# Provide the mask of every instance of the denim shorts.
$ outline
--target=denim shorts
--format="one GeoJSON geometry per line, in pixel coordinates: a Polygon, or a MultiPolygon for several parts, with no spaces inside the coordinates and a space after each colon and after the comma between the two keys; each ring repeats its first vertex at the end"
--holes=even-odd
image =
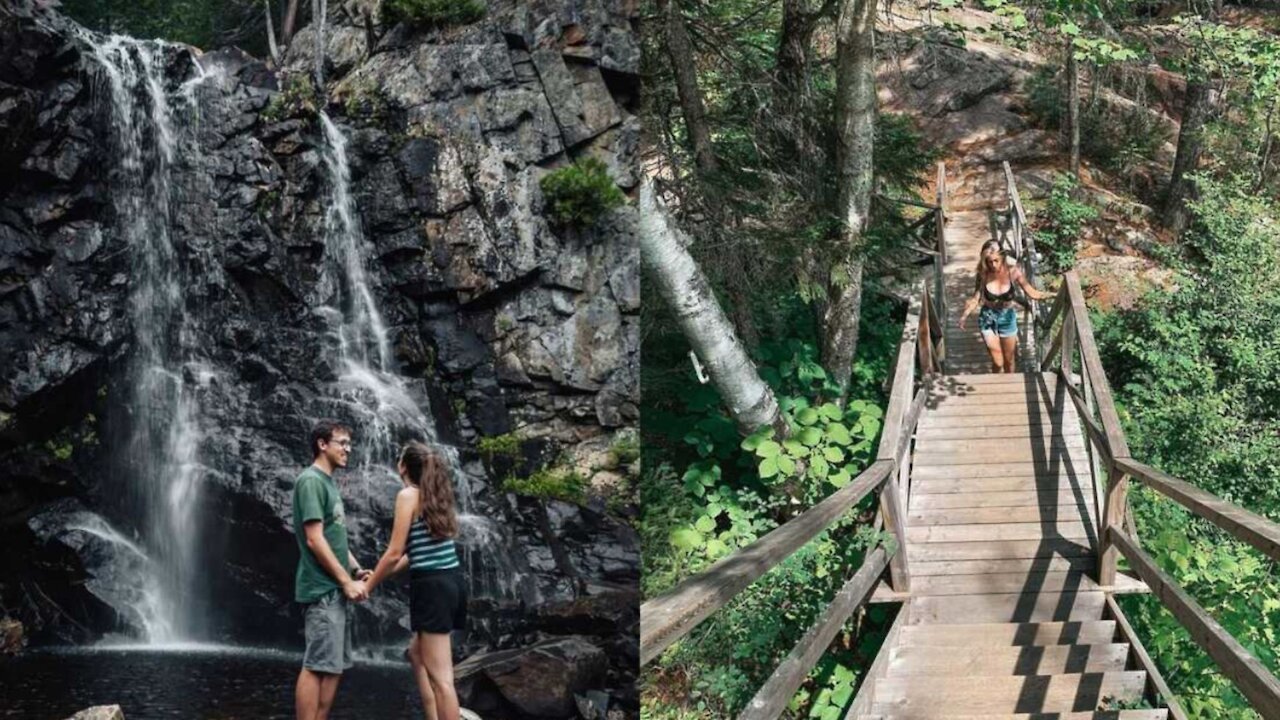
{"type": "Polygon", "coordinates": [[[1016,336],[1018,332],[1017,321],[1017,313],[1014,307],[999,309],[983,307],[980,312],[978,325],[982,333],[993,333],[1001,337],[1007,337],[1016,336]]]}

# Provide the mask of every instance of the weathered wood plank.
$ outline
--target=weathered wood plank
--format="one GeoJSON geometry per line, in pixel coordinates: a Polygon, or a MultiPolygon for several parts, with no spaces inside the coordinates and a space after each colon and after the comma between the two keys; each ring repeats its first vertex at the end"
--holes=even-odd
{"type": "Polygon", "coordinates": [[[1130,457],[1130,452],[1114,404],[1109,383],[1103,370],[1077,275],[1074,271],[1068,271],[1063,277],[1068,290],[1082,359],[1092,381],[1093,391],[1107,439],[1109,450],[1113,457],[1130,457]]]}
{"type": "Polygon", "coordinates": [[[913,510],[907,514],[907,527],[1016,523],[1051,523],[1063,520],[1084,522],[1093,519],[1091,504],[1078,504],[1074,502],[1061,505],[1050,503],[1036,505],[913,510]]]}
{"type": "Polygon", "coordinates": [[[884,426],[877,454],[877,460],[895,462],[899,455],[902,428],[914,398],[913,394],[915,363],[915,343],[920,311],[920,301],[918,296],[913,296],[900,338],[888,406],[885,413],[884,426]]]}
{"type": "Polygon", "coordinates": [[[1094,551],[1087,542],[1062,538],[994,541],[982,542],[953,542],[913,543],[908,545],[907,552],[911,562],[948,562],[968,560],[998,560],[1061,557],[1085,557],[1094,558],[1094,551]]]}
{"type": "Polygon", "coordinates": [[[956,542],[966,542],[1039,539],[1048,535],[1061,538],[1087,540],[1092,535],[1092,529],[1078,520],[1073,521],[1064,519],[1052,522],[953,525],[947,526],[930,526],[908,527],[907,534],[909,543],[956,542]]]}
{"type": "Polygon", "coordinates": [[[1049,441],[1060,438],[1072,437],[1081,438],[1081,434],[1075,427],[1055,427],[1051,425],[1027,424],[993,426],[969,424],[965,425],[921,427],[917,428],[917,442],[941,440],[995,440],[999,439],[1020,440],[1029,438],[1042,441],[1049,441]]]}
{"type": "Polygon", "coordinates": [[[1125,670],[1129,648],[1128,644],[1112,643],[1095,645],[1078,645],[1028,646],[1000,648],[986,647],[954,647],[943,653],[932,647],[900,647],[895,650],[886,677],[922,676],[949,677],[1053,675],[1075,673],[1121,672],[1125,670]]]}
{"type": "Polygon", "coordinates": [[[1079,496],[1070,489],[1047,487],[1042,491],[1030,490],[998,492],[985,492],[969,489],[963,492],[956,492],[941,494],[926,494],[921,492],[919,488],[912,494],[910,514],[918,511],[972,508],[1012,508],[1032,506],[1073,506],[1090,500],[1089,496],[1079,496]]]}
{"type": "Polygon", "coordinates": [[[1157,704],[1167,705],[1170,715],[1176,720],[1187,720],[1186,715],[1165,681],[1162,675],[1114,598],[1109,596],[1105,599],[1108,613],[1114,620],[1122,640],[1130,645],[1139,668],[1145,671],[1148,677],[1148,699],[1157,704]]]}
{"type": "Polygon", "coordinates": [[[1115,524],[1106,528],[1109,538],[1129,560],[1135,570],[1151,589],[1153,593],[1189,633],[1194,641],[1214,660],[1222,674],[1232,681],[1259,714],[1266,718],[1280,717],[1280,681],[1195,601],[1115,524]]]}
{"type": "Polygon", "coordinates": [[[1116,633],[1116,620],[1099,620],[1095,621],[929,625],[909,625],[901,630],[898,646],[947,647],[982,647],[1037,646],[1113,643],[1116,633]]]}
{"type": "Polygon", "coordinates": [[[746,547],[719,561],[706,570],[687,579],[671,590],[644,603],[641,608],[641,661],[644,665],[778,563],[820,533],[866,495],[881,485],[893,469],[892,462],[877,461],[847,485],[795,518],[746,547]]]}
{"type": "Polygon", "coordinates": [[[1075,407],[1082,426],[1097,449],[1098,447],[1108,462],[1112,456],[1105,432],[1093,417],[1087,403],[1080,390],[1072,386],[1068,383],[1064,383],[1068,396],[1075,407]]]}
{"type": "Polygon", "coordinates": [[[847,715],[845,720],[1071,720],[1166,720],[1170,717],[1166,709],[1146,709],[1141,710],[1099,711],[1094,712],[1036,713],[997,714],[985,713],[978,715],[966,714],[958,715],[951,711],[942,711],[938,713],[917,713],[903,714],[895,712],[857,715],[847,715]]]}
{"type": "Polygon", "coordinates": [[[933,429],[963,427],[1019,428],[1028,427],[1040,431],[1053,431],[1072,432],[1076,430],[1074,414],[1069,416],[1046,412],[1031,416],[1026,415],[1012,416],[1006,413],[965,415],[960,414],[930,415],[927,411],[918,424],[918,431],[927,432],[933,429]]]}
{"type": "Polygon", "coordinates": [[[975,575],[1041,572],[1093,572],[1096,566],[1096,558],[1090,556],[1072,557],[1048,556],[1037,558],[996,559],[976,560],[953,560],[941,562],[915,562],[911,565],[913,577],[932,576],[975,575]]]}
{"type": "Polygon", "coordinates": [[[859,569],[844,585],[814,624],[796,644],[790,653],[779,665],[739,716],[739,720],[772,720],[780,715],[801,684],[855,609],[864,603],[873,585],[888,564],[890,558],[883,546],[876,548],[868,555],[859,569]]]}
{"type": "MultiPolygon", "coordinates": [[[[892,533],[899,548],[904,547],[907,541],[907,520],[903,509],[902,494],[898,486],[896,477],[891,475],[884,484],[880,496],[880,509],[887,530],[892,533]]],[[[906,593],[911,591],[911,583],[908,559],[905,552],[896,552],[889,560],[890,573],[893,589],[897,592],[906,593]]]]}
{"type": "Polygon", "coordinates": [[[1064,592],[1099,592],[1104,590],[1091,576],[1079,571],[1053,572],[1032,571],[1016,573],[998,573],[975,575],[933,575],[916,578],[912,596],[966,595],[1028,593],[1040,594],[1064,592]]]}
{"type": "Polygon", "coordinates": [[[1013,447],[998,447],[991,449],[941,452],[933,451],[918,451],[915,455],[914,462],[920,466],[977,464],[1042,461],[1048,463],[1059,462],[1083,463],[1087,474],[1087,457],[1083,447],[1051,447],[1040,453],[1029,448],[1013,447]]]}
{"type": "Polygon", "coordinates": [[[1273,559],[1280,560],[1280,524],[1221,499],[1197,487],[1130,458],[1119,458],[1115,462],[1118,469],[1191,510],[1195,514],[1213,523],[1238,539],[1248,543],[1273,559]]]}
{"type": "Polygon", "coordinates": [[[919,493],[923,495],[971,494],[976,497],[991,492],[1023,492],[1044,495],[1049,494],[1070,493],[1083,495],[1088,493],[1087,489],[1082,489],[1087,481],[1087,476],[1073,478],[1065,473],[1061,474],[1046,472],[1038,476],[1021,476],[986,478],[980,477],[953,477],[926,479],[919,479],[913,482],[913,493],[919,493]]]}
{"type": "Polygon", "coordinates": [[[1087,482],[1089,468],[1082,458],[1057,458],[1050,462],[1037,462],[1028,460],[992,462],[976,465],[972,463],[932,462],[922,462],[918,456],[915,460],[914,479],[919,480],[933,480],[959,478],[1009,478],[1044,477],[1055,478],[1065,473],[1069,476],[1060,478],[1064,486],[1071,480],[1076,480],[1082,488],[1087,482]]]}
{"type": "Polygon", "coordinates": [[[1026,453],[1029,457],[1034,453],[1047,454],[1050,450],[1065,449],[1082,451],[1085,446],[1084,437],[1078,434],[1059,434],[1045,438],[1019,437],[995,438],[941,439],[930,437],[919,437],[916,444],[916,453],[985,453],[999,451],[1026,453]]]}
{"type": "MultiPolygon", "coordinates": [[[[1109,472],[1110,486],[1106,490],[1101,527],[1121,526],[1128,502],[1127,497],[1129,476],[1117,470],[1113,463],[1109,472]]],[[[1106,585],[1114,584],[1116,577],[1118,550],[1112,545],[1109,533],[1100,538],[1098,545],[1099,559],[1098,567],[1099,581],[1106,585]]]]}
{"type": "Polygon", "coordinates": [[[877,712],[954,712],[958,707],[971,714],[992,713],[1094,711],[1106,696],[1121,700],[1134,700],[1140,698],[1146,673],[1132,672],[1015,677],[989,677],[976,684],[972,678],[883,678],[876,682],[876,700],[872,709],[877,712]]]}
{"type": "Polygon", "coordinates": [[[1102,619],[1105,593],[1097,592],[1077,593],[1014,594],[1002,595],[987,594],[963,596],[930,596],[914,597],[910,600],[912,624],[943,623],[957,623],[961,624],[1007,622],[1089,621],[1102,619]]]}

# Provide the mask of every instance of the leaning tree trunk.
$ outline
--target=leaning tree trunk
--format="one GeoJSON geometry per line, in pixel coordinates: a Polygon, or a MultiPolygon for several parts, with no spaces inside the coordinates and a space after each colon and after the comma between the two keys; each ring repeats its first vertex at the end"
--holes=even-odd
{"type": "Polygon", "coordinates": [[[692,46],[677,4],[672,0],[658,0],[658,9],[665,17],[666,44],[676,82],[680,104],[694,154],[696,166],[702,172],[714,171],[718,166],[712,149],[709,126],[707,121],[703,96],[698,86],[692,46]]]}
{"type": "Polygon", "coordinates": [[[287,47],[291,44],[292,38],[296,27],[297,15],[299,0],[288,0],[286,11],[282,24],[280,42],[282,46],[287,47]]]}
{"type": "Polygon", "coordinates": [[[838,20],[836,116],[837,141],[836,156],[842,229],[836,262],[827,275],[828,300],[823,316],[823,364],[840,388],[840,402],[846,397],[857,346],[861,304],[863,261],[863,235],[868,219],[873,180],[873,157],[876,102],[874,55],[874,0],[843,0],[838,20]]]}
{"type": "Polygon", "coordinates": [[[1079,81],[1079,64],[1075,56],[1073,45],[1069,40],[1067,44],[1067,108],[1069,131],[1069,143],[1070,153],[1069,166],[1070,172],[1075,179],[1079,181],[1080,173],[1080,104],[1079,81]]]}
{"type": "Polygon", "coordinates": [[[642,262],[656,281],[657,292],[671,307],[683,332],[694,351],[704,364],[712,381],[724,399],[740,433],[747,435],[765,426],[773,426],[780,436],[787,434],[787,429],[772,391],[763,381],[734,332],[733,326],[721,308],[705,276],[685,247],[656,195],[651,181],[645,178],[640,188],[640,245],[642,262]]]}
{"type": "Polygon", "coordinates": [[[1194,189],[1193,184],[1187,176],[1195,170],[1199,161],[1203,140],[1203,129],[1209,115],[1212,103],[1212,90],[1207,80],[1193,80],[1188,82],[1175,159],[1163,212],[1163,223],[1180,236],[1188,221],[1187,200],[1193,197],[1194,189]]]}

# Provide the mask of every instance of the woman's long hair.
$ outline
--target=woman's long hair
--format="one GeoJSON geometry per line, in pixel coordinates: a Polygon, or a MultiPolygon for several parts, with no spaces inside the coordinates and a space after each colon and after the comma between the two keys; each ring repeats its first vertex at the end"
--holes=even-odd
{"type": "Polygon", "coordinates": [[[450,538],[456,536],[458,531],[454,492],[447,466],[441,456],[422,443],[414,441],[405,445],[400,455],[399,463],[404,465],[409,481],[420,491],[416,516],[424,521],[430,534],[436,538],[450,538]]]}

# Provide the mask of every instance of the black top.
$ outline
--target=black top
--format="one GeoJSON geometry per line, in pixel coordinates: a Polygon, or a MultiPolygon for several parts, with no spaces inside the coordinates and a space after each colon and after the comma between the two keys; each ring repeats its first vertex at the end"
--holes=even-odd
{"type": "Polygon", "coordinates": [[[1015,300],[1015,277],[1013,272],[1010,272],[1009,277],[1010,284],[1008,290],[999,294],[995,294],[989,290],[986,282],[981,282],[981,290],[984,301],[988,303],[1000,303],[1011,302],[1015,300]]]}

